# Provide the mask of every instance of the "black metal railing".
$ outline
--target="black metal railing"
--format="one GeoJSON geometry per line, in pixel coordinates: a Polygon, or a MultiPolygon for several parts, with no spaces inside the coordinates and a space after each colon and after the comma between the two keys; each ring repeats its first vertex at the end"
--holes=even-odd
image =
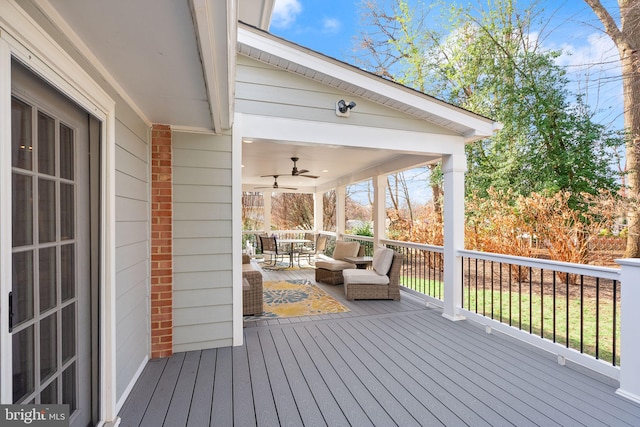
{"type": "Polygon", "coordinates": [[[404,242],[384,240],[385,245],[403,255],[403,266],[401,272],[400,279],[401,285],[407,288],[439,300],[443,300],[444,294],[444,281],[443,277],[444,267],[443,247],[404,242]]]}
{"type": "Polygon", "coordinates": [[[583,267],[571,264],[529,259],[518,260],[514,257],[501,261],[499,256],[479,255],[462,257],[462,276],[463,288],[461,305],[463,309],[482,315],[612,364],[618,367],[620,363],[620,283],[616,269],[583,267]]]}

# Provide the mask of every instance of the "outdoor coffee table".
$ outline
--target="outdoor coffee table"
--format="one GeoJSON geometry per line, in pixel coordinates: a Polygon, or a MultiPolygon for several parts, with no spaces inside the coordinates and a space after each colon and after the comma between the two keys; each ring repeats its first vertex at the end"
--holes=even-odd
{"type": "Polygon", "coordinates": [[[349,262],[355,264],[358,269],[365,269],[372,264],[373,257],[371,256],[365,256],[361,257],[345,257],[344,259],[349,262]]]}

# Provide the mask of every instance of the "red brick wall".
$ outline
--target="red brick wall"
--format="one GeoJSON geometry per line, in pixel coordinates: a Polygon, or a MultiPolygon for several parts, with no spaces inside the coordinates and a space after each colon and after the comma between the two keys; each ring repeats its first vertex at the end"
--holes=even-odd
{"type": "Polygon", "coordinates": [[[172,135],[170,127],[166,125],[153,125],[151,140],[151,187],[152,193],[151,218],[151,358],[165,357],[172,354],[173,346],[173,297],[172,288],[173,284],[172,221],[173,217],[172,186],[172,135]]]}

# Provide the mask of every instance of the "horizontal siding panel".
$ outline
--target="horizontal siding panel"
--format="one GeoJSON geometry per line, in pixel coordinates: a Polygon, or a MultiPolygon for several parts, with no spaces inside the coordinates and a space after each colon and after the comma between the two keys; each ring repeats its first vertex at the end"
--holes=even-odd
{"type": "Polygon", "coordinates": [[[149,261],[148,258],[121,270],[116,273],[116,283],[129,284],[129,286],[118,286],[116,289],[116,300],[122,297],[133,288],[131,284],[144,282],[146,284],[149,277],[149,261]]]}
{"type": "Polygon", "coordinates": [[[232,140],[231,135],[217,135],[219,136],[204,134],[181,132],[173,132],[172,144],[174,148],[183,149],[193,149],[209,151],[232,152],[232,140]]]}
{"type": "Polygon", "coordinates": [[[218,271],[188,272],[174,273],[174,291],[181,290],[205,289],[232,287],[232,270],[220,270],[218,271]]]}
{"type": "Polygon", "coordinates": [[[195,343],[180,344],[176,344],[174,339],[174,344],[173,346],[174,352],[184,352],[196,350],[209,349],[216,348],[229,347],[233,345],[233,342],[231,338],[226,338],[224,339],[212,340],[206,341],[202,341],[195,343]]]}
{"type": "Polygon", "coordinates": [[[116,169],[121,172],[134,177],[142,181],[147,181],[149,176],[147,163],[121,147],[116,146],[115,154],[116,160],[116,169]]]}
{"type": "Polygon", "coordinates": [[[232,196],[232,191],[230,186],[204,185],[186,185],[174,184],[174,203],[204,203],[227,202],[231,200],[232,196]]]}
{"type": "Polygon", "coordinates": [[[129,128],[131,127],[125,126],[122,122],[116,121],[116,146],[121,148],[142,161],[146,164],[149,154],[149,147],[148,143],[149,139],[149,133],[150,129],[144,125],[146,129],[143,135],[141,131],[139,136],[129,128]]]}
{"type": "Polygon", "coordinates": [[[212,185],[222,185],[231,186],[231,169],[210,169],[200,168],[178,167],[174,167],[173,170],[175,184],[212,185]]]}
{"type": "Polygon", "coordinates": [[[145,221],[137,221],[127,222],[121,221],[116,223],[116,237],[117,247],[124,246],[145,241],[147,241],[149,237],[149,224],[145,221]]]}
{"type": "Polygon", "coordinates": [[[188,309],[175,308],[173,321],[174,327],[186,326],[191,325],[196,325],[204,323],[216,323],[228,321],[232,315],[232,304],[226,304],[224,305],[215,306],[191,307],[188,309]]]}
{"type": "Polygon", "coordinates": [[[174,238],[185,238],[208,237],[232,237],[232,224],[230,220],[221,220],[217,221],[174,221],[174,238]]]}
{"type": "Polygon", "coordinates": [[[116,172],[116,188],[119,196],[139,200],[148,200],[148,183],[132,176],[120,172],[116,172]]]}
{"type": "MultiPolygon", "coordinates": [[[[224,322],[206,324],[175,327],[173,337],[174,349],[182,344],[189,344],[204,343],[208,341],[215,341],[223,339],[232,339],[232,321],[224,322]]],[[[205,347],[198,347],[199,348],[207,348],[205,347]]]]}
{"type": "Polygon", "coordinates": [[[192,272],[201,271],[224,270],[231,270],[232,259],[232,255],[230,254],[208,255],[188,255],[186,256],[174,255],[174,272],[192,272]]]}
{"type": "Polygon", "coordinates": [[[147,303],[147,296],[146,281],[144,280],[132,286],[118,299],[118,303],[116,307],[116,325],[120,335],[127,335],[128,333],[124,327],[131,318],[136,319],[140,317],[140,313],[134,313],[137,311],[146,311],[147,303]]]}
{"type": "Polygon", "coordinates": [[[174,206],[174,218],[179,221],[194,220],[198,221],[211,220],[231,220],[232,216],[232,212],[231,203],[176,203],[174,206]]]}
{"type": "Polygon", "coordinates": [[[148,221],[148,216],[149,204],[145,201],[131,199],[117,196],[116,199],[116,221],[148,221]]]}
{"type": "MultiPolygon", "coordinates": [[[[208,307],[232,304],[232,291],[231,286],[227,288],[220,288],[182,291],[174,291],[173,299],[174,309],[194,307],[208,307]]],[[[207,317],[205,317],[201,323],[207,322],[207,317]]]]}
{"type": "Polygon", "coordinates": [[[232,247],[232,243],[231,238],[194,238],[190,239],[174,239],[174,253],[182,255],[194,255],[217,254],[231,253],[232,247]]]}
{"type": "Polygon", "coordinates": [[[137,264],[148,260],[149,250],[148,242],[143,241],[135,244],[120,247],[116,249],[116,271],[120,271],[137,264]]]}
{"type": "Polygon", "coordinates": [[[179,167],[183,166],[201,168],[231,168],[232,161],[230,152],[196,150],[190,149],[182,149],[174,148],[173,153],[173,163],[174,167],[179,167]]]}

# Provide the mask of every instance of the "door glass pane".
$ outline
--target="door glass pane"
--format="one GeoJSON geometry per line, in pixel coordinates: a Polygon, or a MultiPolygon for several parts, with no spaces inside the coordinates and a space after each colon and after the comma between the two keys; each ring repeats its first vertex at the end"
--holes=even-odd
{"type": "Polygon", "coordinates": [[[38,172],[50,175],[55,175],[55,120],[41,112],[38,112],[38,144],[37,148],[38,158],[38,172]]]}
{"type": "Polygon", "coordinates": [[[60,126],[60,177],[65,179],[74,180],[74,131],[70,128],[62,124],[60,126]]]}
{"type": "Polygon", "coordinates": [[[56,218],[55,211],[56,207],[55,192],[55,185],[54,181],[43,179],[38,179],[38,206],[39,242],[42,243],[51,242],[55,241],[56,231],[56,218]]]}
{"type": "Polygon", "coordinates": [[[76,363],[74,362],[63,372],[62,377],[62,404],[69,404],[69,412],[70,416],[76,409],[77,407],[76,392],[75,394],[76,386],[76,363]]]}
{"type": "Polygon", "coordinates": [[[57,387],[58,379],[56,378],[41,392],[40,399],[40,404],[57,404],[57,387]]]}
{"type": "Polygon", "coordinates": [[[40,314],[56,305],[56,247],[51,247],[47,248],[39,249],[39,280],[40,314]]]}
{"type": "Polygon", "coordinates": [[[62,364],[64,364],[70,359],[75,356],[75,333],[76,329],[75,314],[75,302],[62,309],[62,364]]]}
{"type": "Polygon", "coordinates": [[[12,136],[12,166],[23,169],[32,170],[32,110],[30,106],[12,97],[11,105],[12,107],[12,124],[11,128],[12,136]]]}
{"type": "Polygon", "coordinates": [[[12,175],[12,246],[16,247],[33,244],[33,182],[32,177],[14,173],[12,175]]]}
{"type": "Polygon", "coordinates": [[[43,382],[51,375],[56,372],[57,364],[57,314],[54,313],[40,321],[40,381],[43,382]]]}
{"type": "Polygon", "coordinates": [[[18,403],[25,397],[31,393],[34,389],[34,378],[33,374],[35,369],[34,362],[34,329],[33,325],[21,331],[13,334],[12,338],[13,374],[13,399],[14,403],[18,403]]]}
{"type": "Polygon", "coordinates": [[[32,319],[34,314],[33,251],[15,252],[12,257],[12,288],[13,326],[15,327],[26,320],[32,319]]]}
{"type": "Polygon", "coordinates": [[[74,238],[74,226],[75,222],[74,213],[74,185],[70,184],[60,183],[60,224],[61,240],[68,240],[74,238]]]}
{"type": "Polygon", "coordinates": [[[75,260],[75,244],[61,245],[61,294],[62,302],[64,302],[71,298],[75,297],[75,273],[76,269],[75,260]]]}

